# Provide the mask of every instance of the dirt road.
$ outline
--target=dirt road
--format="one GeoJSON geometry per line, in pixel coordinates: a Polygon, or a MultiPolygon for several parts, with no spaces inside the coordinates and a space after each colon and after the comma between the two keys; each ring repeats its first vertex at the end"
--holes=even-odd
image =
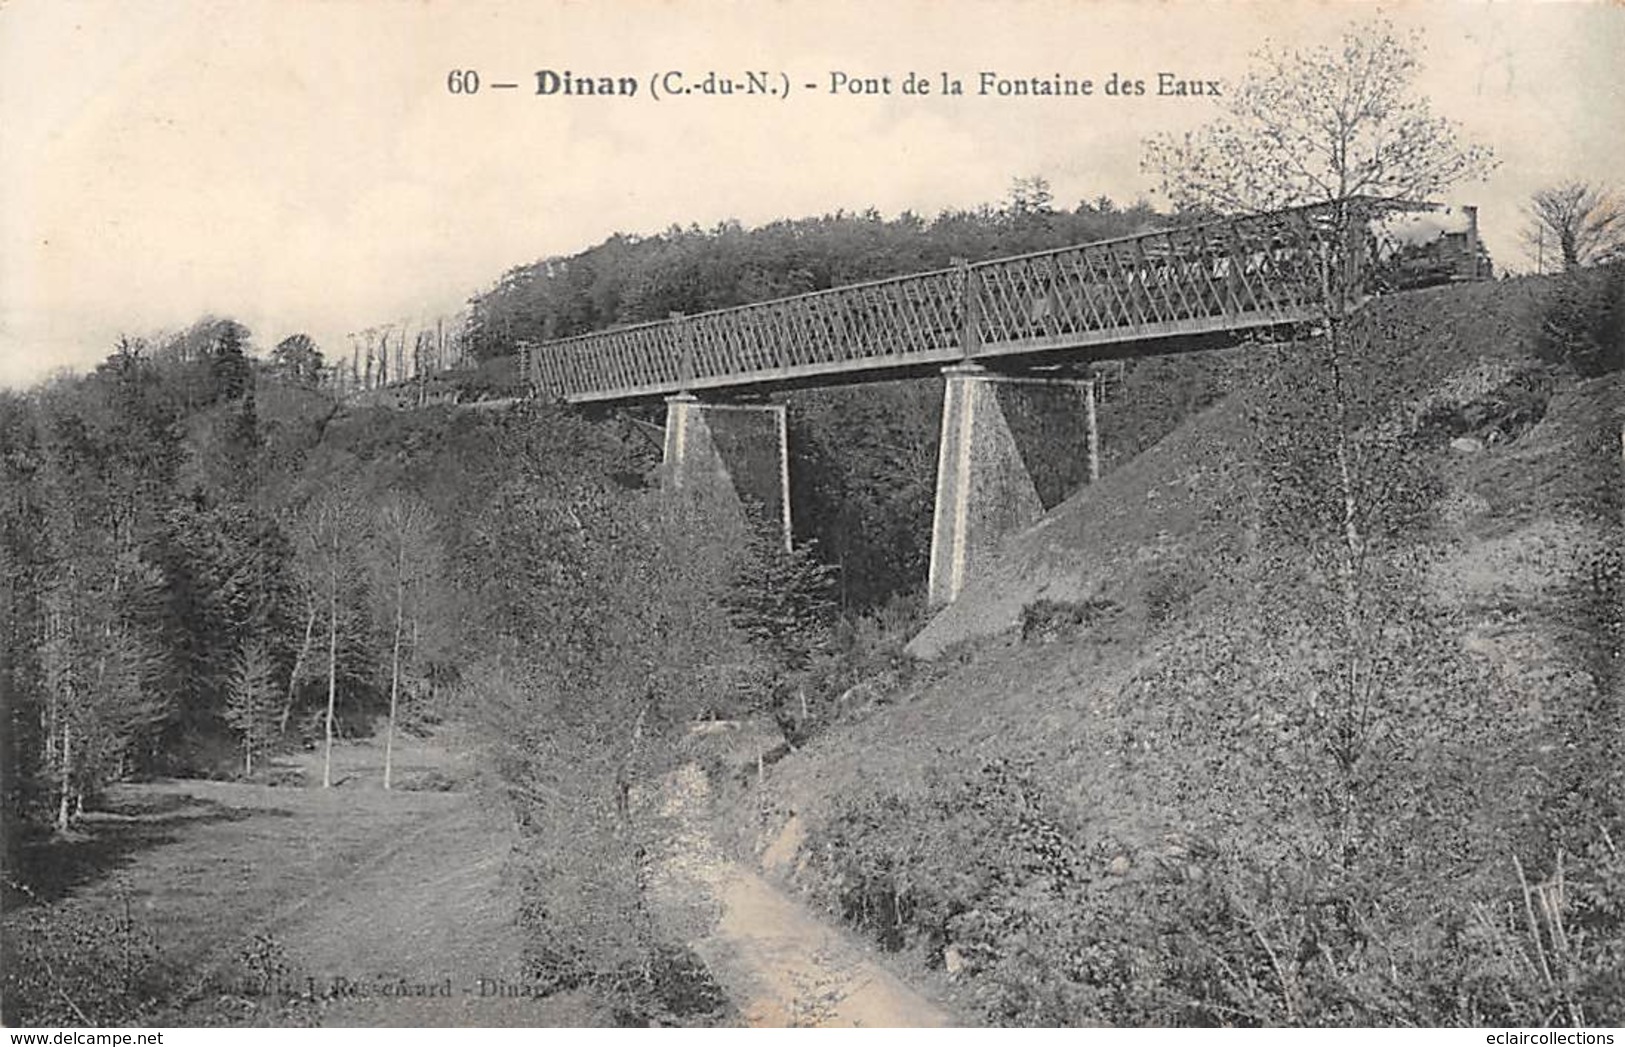
{"type": "Polygon", "coordinates": [[[663,788],[664,813],[676,828],[659,887],[675,903],[692,907],[696,897],[709,900],[715,919],[691,944],[738,1007],[745,1025],[774,1027],[940,1027],[961,1024],[950,1011],[904,983],[882,965],[873,950],[790,897],[748,867],[722,853],[702,827],[706,788],[703,776],[692,764],[668,777],[663,788]]]}

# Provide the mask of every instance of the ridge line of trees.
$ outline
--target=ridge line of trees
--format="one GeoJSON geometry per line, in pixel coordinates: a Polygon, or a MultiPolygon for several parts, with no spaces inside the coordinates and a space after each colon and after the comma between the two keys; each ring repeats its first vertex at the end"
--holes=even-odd
{"type": "Polygon", "coordinates": [[[1124,207],[1103,196],[1068,209],[1056,207],[1049,184],[1040,176],[1016,178],[1001,204],[945,211],[930,220],[908,210],[888,220],[874,209],[776,221],[749,229],[733,219],[706,229],[675,224],[653,236],[618,234],[573,255],[550,257],[509,269],[494,286],[471,298],[468,334],[471,353],[481,361],[512,353],[517,342],[552,340],[616,326],[666,319],[675,313],[688,315],[952,265],[958,259],[976,261],[1126,235],[1173,222],[1142,199],[1124,207]]]}

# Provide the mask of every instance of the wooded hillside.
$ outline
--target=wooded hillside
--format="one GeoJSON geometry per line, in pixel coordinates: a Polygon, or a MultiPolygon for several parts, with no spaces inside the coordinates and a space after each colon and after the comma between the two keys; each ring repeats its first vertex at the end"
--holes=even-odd
{"type": "Polygon", "coordinates": [[[1017,179],[1002,204],[946,212],[929,219],[907,212],[888,220],[873,210],[778,221],[751,229],[730,221],[709,229],[676,226],[653,236],[617,235],[576,255],[543,259],[511,270],[494,286],[471,300],[471,346],[481,359],[508,354],[518,341],[560,338],[626,324],[666,319],[674,313],[691,314],[890,276],[948,267],[957,259],[974,261],[1121,236],[1169,223],[1142,201],[1126,208],[1105,198],[1057,209],[1043,178],[1017,179]]]}

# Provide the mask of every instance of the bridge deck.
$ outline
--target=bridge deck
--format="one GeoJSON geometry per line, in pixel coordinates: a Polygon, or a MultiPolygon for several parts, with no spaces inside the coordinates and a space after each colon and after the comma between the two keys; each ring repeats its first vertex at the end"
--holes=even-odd
{"type": "MultiPolygon", "coordinates": [[[[1319,205],[1120,238],[849,286],[695,315],[602,331],[520,348],[523,372],[542,395],[578,403],[645,398],[687,391],[820,381],[830,384],[961,362],[1084,351],[1103,357],[1126,355],[1180,339],[1231,335],[1310,320],[1315,316],[1333,225],[1330,205],[1319,205]]],[[[1363,265],[1364,250],[1350,253],[1363,265]]]]}

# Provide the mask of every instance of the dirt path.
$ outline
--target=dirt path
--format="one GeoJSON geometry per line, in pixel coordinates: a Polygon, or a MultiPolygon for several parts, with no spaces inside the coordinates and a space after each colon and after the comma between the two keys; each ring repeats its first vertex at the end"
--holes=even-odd
{"type": "Polygon", "coordinates": [[[677,828],[659,887],[673,903],[692,907],[694,894],[710,900],[717,917],[709,929],[690,943],[738,1007],[744,1023],[751,1026],[872,1027],[940,1027],[961,1024],[947,1009],[925,997],[880,965],[874,951],[828,923],[751,870],[722,854],[706,833],[697,812],[705,800],[704,776],[691,766],[669,777],[664,788],[665,813],[677,828]]]}

